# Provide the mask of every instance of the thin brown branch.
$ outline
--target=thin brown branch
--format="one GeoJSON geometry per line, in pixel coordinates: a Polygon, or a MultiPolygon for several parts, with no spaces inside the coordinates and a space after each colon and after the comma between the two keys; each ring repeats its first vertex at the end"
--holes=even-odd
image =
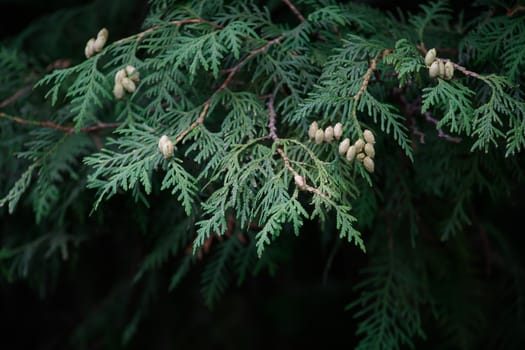
{"type": "Polygon", "coordinates": [[[517,12],[524,11],[525,11],[525,6],[523,5],[517,5],[516,7],[512,8],[508,8],[507,11],[506,16],[510,17],[517,13],[517,12]]]}
{"type": "Polygon", "coordinates": [[[305,18],[304,17],[296,7],[288,0],[283,0],[283,1],[290,9],[299,20],[301,22],[305,22],[305,18]]]}
{"type": "Polygon", "coordinates": [[[271,95],[267,104],[268,105],[269,113],[269,123],[268,125],[270,133],[269,136],[272,140],[277,141],[279,140],[277,133],[276,124],[276,114],[274,106],[274,97],[275,96],[271,95]]]}
{"type": "MultiPolygon", "coordinates": [[[[42,127],[55,129],[64,132],[68,134],[72,134],[77,131],[75,127],[69,127],[57,124],[50,121],[39,121],[26,119],[16,116],[9,115],[0,111],[0,118],[4,118],[20,124],[42,127]]],[[[116,128],[122,124],[118,123],[99,123],[99,124],[87,127],[80,128],[79,131],[86,133],[95,132],[104,129],[112,128],[116,128]]]]}
{"type": "MultiPolygon", "coordinates": [[[[297,172],[291,165],[290,159],[288,157],[284,151],[281,147],[277,147],[277,151],[283,160],[286,168],[296,176],[300,177],[305,178],[297,172]]],[[[306,182],[305,185],[301,188],[307,191],[318,195],[326,199],[330,198],[329,197],[318,189],[309,185],[306,182]]]]}
{"type": "MultiPolygon", "coordinates": [[[[447,134],[440,128],[437,129],[438,133],[438,137],[445,139],[447,141],[455,143],[459,143],[463,140],[459,137],[454,137],[447,134]]],[[[430,111],[429,113],[428,111],[424,113],[425,117],[425,120],[437,126],[439,122],[439,121],[431,116],[430,111]]]]}
{"type": "Polygon", "coordinates": [[[454,66],[454,69],[458,70],[464,74],[468,76],[471,76],[478,79],[482,79],[481,78],[480,74],[477,73],[472,71],[467,70],[465,67],[461,66],[460,65],[453,62],[452,62],[454,66]]]}
{"type": "Polygon", "coordinates": [[[215,92],[204,104],[204,106],[198,118],[191,124],[189,128],[183,131],[182,133],[178,135],[175,141],[175,144],[179,143],[188,133],[204,121],[205,118],[208,110],[215,94],[215,92]]]}
{"type": "MultiPolygon", "coordinates": [[[[87,127],[84,127],[79,130],[82,132],[87,132],[85,133],[95,132],[104,129],[112,128],[116,128],[120,126],[122,124],[120,123],[117,122],[113,123],[99,123],[99,124],[87,127]]],[[[69,133],[73,133],[75,129],[71,127],[69,133]]]]}
{"type": "MultiPolygon", "coordinates": [[[[390,49],[385,49],[378,57],[371,60],[369,67],[364,76],[362,85],[361,86],[358,92],[353,98],[355,101],[357,106],[357,103],[359,99],[362,95],[365,92],[370,80],[371,74],[375,71],[377,67],[377,63],[386,55],[391,53],[394,50],[390,49]]],[[[354,111],[355,113],[355,108],[354,111]]]]}
{"type": "Polygon", "coordinates": [[[419,143],[424,144],[425,142],[425,134],[418,129],[414,124],[412,127],[413,134],[417,136],[419,136],[419,143]]]}
{"type": "Polygon", "coordinates": [[[34,85],[30,84],[20,89],[15,93],[0,103],[0,108],[3,108],[19,99],[32,89],[33,86],[34,85]]]}
{"type": "MultiPolygon", "coordinates": [[[[149,28],[143,31],[121,39],[114,42],[114,44],[121,44],[127,41],[131,40],[135,40],[139,41],[147,34],[156,31],[163,26],[157,25],[149,28]]],[[[176,20],[166,23],[169,25],[173,25],[180,26],[185,24],[202,23],[207,23],[211,25],[217,29],[221,29],[222,26],[204,19],[198,18],[193,19],[176,20]]]]}
{"type": "MultiPolygon", "coordinates": [[[[329,197],[318,189],[307,184],[305,178],[296,171],[292,166],[289,158],[281,147],[277,147],[277,151],[283,160],[285,166],[289,171],[293,173],[294,177],[301,177],[304,181],[304,186],[301,186],[301,189],[314,193],[324,198],[328,198],[329,197]]],[[[274,105],[275,99],[275,95],[270,95],[269,100],[267,104],[269,112],[269,122],[268,124],[270,132],[269,136],[274,142],[278,142],[279,138],[277,134],[276,121],[276,114],[274,105]]]]}

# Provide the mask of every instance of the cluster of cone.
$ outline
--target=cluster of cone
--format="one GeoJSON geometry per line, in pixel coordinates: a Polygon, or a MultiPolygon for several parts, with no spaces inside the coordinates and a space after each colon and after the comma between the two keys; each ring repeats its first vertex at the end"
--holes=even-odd
{"type": "Polygon", "coordinates": [[[448,80],[452,79],[454,72],[454,67],[453,63],[449,60],[444,60],[436,57],[437,53],[435,48],[428,50],[425,56],[425,64],[429,70],[429,76],[432,78],[440,77],[440,78],[448,80]]]}
{"type": "MultiPolygon", "coordinates": [[[[346,157],[347,161],[353,161],[354,159],[362,163],[366,170],[371,173],[374,173],[374,164],[375,150],[374,146],[375,142],[375,138],[373,134],[370,130],[366,129],[363,133],[363,138],[358,139],[353,145],[350,145],[351,141],[347,138],[340,142],[338,150],[341,155],[346,157]]],[[[317,144],[321,144],[324,142],[331,143],[334,139],[339,140],[342,136],[343,130],[343,126],[339,121],[334,127],[329,126],[324,129],[319,128],[318,123],[315,121],[311,123],[308,131],[309,139],[317,144]]],[[[296,184],[300,187],[303,185],[301,177],[295,179],[296,184]]]]}
{"type": "Polygon", "coordinates": [[[363,133],[363,138],[358,139],[353,145],[350,145],[350,139],[346,138],[340,143],[339,148],[339,153],[343,156],[349,161],[357,160],[358,162],[362,162],[366,170],[370,173],[374,173],[374,164],[375,150],[374,146],[375,142],[375,138],[373,134],[370,130],[366,129],[363,133]]]}
{"type": "Polygon", "coordinates": [[[113,93],[116,99],[122,99],[124,95],[125,91],[132,93],[136,90],[136,86],[140,81],[140,75],[138,71],[133,66],[129,65],[124,68],[118,71],[115,76],[115,83],[113,93]]]}
{"type": "Polygon", "coordinates": [[[310,124],[308,133],[310,140],[314,141],[317,144],[321,144],[325,142],[331,143],[334,139],[338,140],[341,138],[343,131],[343,125],[339,122],[333,127],[329,126],[324,130],[318,127],[318,123],[315,121],[310,124]]]}
{"type": "Polygon", "coordinates": [[[85,49],[85,54],[86,58],[89,58],[102,50],[107,40],[108,36],[108,30],[105,28],[103,28],[98,32],[96,40],[95,38],[90,38],[87,43],[85,49]]]}

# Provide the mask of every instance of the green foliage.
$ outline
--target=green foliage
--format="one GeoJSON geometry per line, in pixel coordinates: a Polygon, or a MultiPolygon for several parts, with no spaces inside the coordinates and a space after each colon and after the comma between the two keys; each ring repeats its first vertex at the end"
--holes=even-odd
{"type": "Polygon", "coordinates": [[[364,337],[356,349],[401,349],[404,345],[414,348],[414,338],[419,337],[426,337],[422,327],[421,317],[419,309],[425,301],[424,292],[419,284],[423,281],[414,278],[415,274],[405,270],[397,257],[387,255],[385,261],[372,262],[364,272],[366,276],[363,282],[357,285],[357,289],[362,290],[360,297],[346,307],[349,309],[358,309],[353,316],[364,320],[359,324],[356,334],[364,337]]]}
{"type": "MultiPolygon", "coordinates": [[[[0,145],[7,150],[0,158],[0,213],[7,223],[0,225],[0,277],[10,281],[24,278],[44,294],[71,261],[82,261],[84,247],[105,237],[117,241],[111,256],[126,262],[126,272],[114,280],[99,311],[86,313],[71,337],[71,342],[85,348],[101,331],[108,348],[132,343],[164,289],[176,300],[196,274],[202,303],[215,311],[230,289],[264,273],[276,275],[280,266],[296,263],[293,246],[304,254],[301,239],[315,237],[319,251],[329,250],[326,272],[338,254],[350,257],[349,274],[361,270],[347,298],[356,349],[432,348],[433,340],[454,339],[460,348],[473,349],[485,344],[486,319],[499,311],[477,306],[504,298],[517,307],[506,310],[508,317],[523,323],[523,271],[507,220],[520,224],[510,213],[523,188],[523,153],[525,146],[525,105],[522,73],[525,48],[525,12],[520,4],[509,10],[494,0],[466,8],[441,0],[420,5],[417,11],[390,12],[364,4],[319,0],[271,2],[150,0],[141,25],[122,27],[122,15],[132,13],[131,2],[117,1],[100,25],[109,28],[110,38],[102,50],[86,60],[82,46],[99,30],[89,23],[97,4],[65,10],[34,23],[18,36],[0,43],[0,145]],[[23,46],[43,25],[61,17],[65,29],[77,18],[80,27],[69,47],[42,56],[37,44],[23,46]],[[338,152],[339,142],[347,137],[353,145],[367,129],[375,135],[374,171],[338,152]],[[454,77],[430,78],[424,62],[425,52],[435,46],[438,59],[454,62],[454,77]],[[495,263],[509,294],[495,287],[481,297],[465,291],[491,285],[500,276],[482,278],[481,245],[488,264],[495,263]],[[132,65],[140,75],[135,88],[115,97],[116,73],[132,65]],[[322,130],[342,122],[343,136],[329,142],[314,142],[307,133],[314,120],[322,130]],[[166,155],[158,140],[166,134],[174,152],[166,155]],[[21,228],[28,217],[34,218],[34,228],[21,228]],[[503,261],[512,261],[513,269],[506,269],[503,261]],[[458,308],[472,299],[473,307],[458,308]]],[[[523,344],[523,335],[502,329],[492,332],[512,344],[523,344]]],[[[49,34],[55,43],[62,34],[54,29],[49,34]]]]}

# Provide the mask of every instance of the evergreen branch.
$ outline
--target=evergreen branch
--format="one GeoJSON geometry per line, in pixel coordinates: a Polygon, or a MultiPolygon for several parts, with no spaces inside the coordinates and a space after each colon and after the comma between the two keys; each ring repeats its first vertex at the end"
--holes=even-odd
{"type": "MultiPolygon", "coordinates": [[[[69,127],[57,124],[50,121],[41,121],[25,119],[17,116],[13,116],[2,112],[0,112],[0,118],[5,118],[20,124],[36,126],[55,129],[66,133],[70,135],[76,132],[78,130],[74,127],[69,127]]],[[[99,123],[99,124],[87,127],[82,127],[78,131],[87,133],[94,132],[104,129],[120,127],[121,123],[99,123]]]]}
{"type": "Polygon", "coordinates": [[[229,74],[223,82],[215,91],[205,102],[202,110],[197,119],[186,129],[177,136],[175,140],[175,144],[179,143],[186,135],[199,125],[203,123],[208,111],[211,104],[216,95],[228,87],[234,77],[241,68],[247,62],[252,58],[257,55],[268,50],[272,45],[279,43],[284,39],[284,34],[271,40],[266,42],[266,44],[250,52],[245,58],[232,68],[228,70],[229,74]]]}
{"type": "Polygon", "coordinates": [[[229,284],[231,273],[231,262],[235,254],[239,247],[239,241],[234,238],[230,238],[217,245],[215,253],[211,256],[211,260],[205,267],[201,276],[201,292],[208,307],[212,308],[214,304],[223,293],[229,284]]]}
{"type": "Polygon", "coordinates": [[[26,191],[29,186],[34,170],[40,166],[40,162],[36,162],[29,166],[28,168],[20,177],[9,192],[4,198],[0,198],[0,208],[4,206],[7,203],[9,203],[9,213],[13,213],[14,210],[23,193],[26,191]]]}
{"type": "MultiPolygon", "coordinates": [[[[463,139],[459,137],[454,137],[449,135],[442,130],[440,126],[440,121],[432,116],[430,112],[425,111],[424,115],[426,121],[435,125],[438,133],[438,137],[442,138],[449,142],[460,143],[463,139]]],[[[400,101],[404,104],[409,114],[417,114],[418,116],[422,113],[421,106],[421,99],[418,98],[415,103],[408,102],[406,97],[402,93],[399,97],[400,101]]],[[[415,124],[415,118],[411,118],[412,129],[414,134],[418,136],[421,144],[425,144],[425,134],[419,130],[415,124]]]]}
{"type": "Polygon", "coordinates": [[[290,0],[283,0],[283,1],[290,9],[295,15],[299,20],[301,22],[305,22],[305,19],[298,9],[292,4],[290,0]]]}

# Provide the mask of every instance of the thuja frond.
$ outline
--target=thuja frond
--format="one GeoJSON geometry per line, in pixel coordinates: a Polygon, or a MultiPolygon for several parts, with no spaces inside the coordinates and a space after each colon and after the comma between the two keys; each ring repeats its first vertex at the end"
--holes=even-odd
{"type": "Polygon", "coordinates": [[[451,11],[452,11],[448,5],[446,0],[439,0],[437,1],[433,1],[426,5],[419,5],[422,11],[420,14],[412,15],[409,21],[412,24],[416,31],[418,40],[422,43],[425,42],[424,32],[429,26],[438,24],[442,25],[448,21],[451,17],[451,11]]]}
{"type": "Polygon", "coordinates": [[[191,237],[190,232],[188,229],[192,223],[192,219],[186,218],[180,219],[176,222],[169,222],[168,226],[169,228],[169,232],[165,232],[163,236],[161,236],[147,256],[144,259],[134,278],[135,282],[143,277],[143,275],[152,270],[160,268],[169,258],[176,256],[184,249],[189,242],[191,237]]]}
{"type": "Polygon", "coordinates": [[[185,155],[187,156],[191,156],[195,162],[203,165],[200,175],[197,179],[205,179],[217,171],[226,153],[225,143],[222,137],[222,133],[213,133],[205,127],[201,125],[201,126],[195,128],[189,136],[191,143],[186,150],[185,155]]]}
{"type": "Polygon", "coordinates": [[[9,97],[14,91],[24,84],[24,78],[26,78],[28,69],[27,60],[23,53],[15,49],[0,45],[0,101],[2,101],[9,97]]]}
{"type": "Polygon", "coordinates": [[[512,79],[519,78],[520,69],[523,65],[525,54],[520,48],[524,46],[525,26],[523,19],[523,13],[518,13],[512,16],[506,15],[493,15],[489,17],[480,16],[474,28],[460,43],[460,48],[463,55],[468,58],[470,62],[477,64],[495,58],[499,62],[501,57],[503,61],[503,66],[493,65],[490,69],[502,69],[498,72],[507,76],[512,79]]]}
{"type": "Polygon", "coordinates": [[[290,196],[284,183],[281,178],[277,178],[273,181],[266,184],[258,193],[256,197],[260,203],[256,210],[260,217],[259,224],[263,228],[257,234],[255,238],[256,242],[257,253],[260,258],[266,245],[270,244],[272,239],[278,236],[281,232],[285,223],[292,223],[293,231],[298,236],[299,230],[303,223],[303,219],[309,216],[303,207],[296,198],[296,194],[290,196]]]}
{"type": "Polygon", "coordinates": [[[151,176],[152,172],[161,161],[162,155],[157,148],[158,139],[152,132],[151,128],[144,125],[140,126],[137,123],[136,127],[129,129],[123,129],[118,132],[125,136],[114,139],[109,139],[108,144],[111,148],[102,149],[101,152],[85,158],[84,163],[94,168],[93,173],[88,176],[88,188],[92,188],[97,189],[98,197],[94,205],[94,209],[97,209],[102,200],[109,198],[116,194],[120,188],[126,191],[134,189],[138,184],[142,185],[147,195],[152,191],[151,176]]]}
{"type": "Polygon", "coordinates": [[[422,327],[422,321],[418,307],[425,301],[419,293],[421,288],[418,284],[418,279],[413,276],[413,272],[403,268],[402,264],[391,255],[378,259],[368,268],[364,271],[366,278],[355,288],[362,292],[356,300],[347,306],[347,310],[354,310],[354,317],[362,320],[359,324],[356,334],[362,337],[356,349],[401,349],[405,346],[414,348],[414,337],[425,337],[422,327]]]}
{"type": "Polygon", "coordinates": [[[78,65],[67,68],[54,70],[53,72],[45,76],[40,80],[36,83],[35,87],[44,86],[50,86],[48,91],[45,95],[46,98],[51,98],[51,104],[54,105],[58,102],[59,98],[59,93],[61,93],[61,98],[63,98],[67,92],[67,87],[61,85],[67,83],[69,79],[74,79],[76,75],[77,75],[92,64],[95,59],[91,61],[86,61],[78,65]]]}
{"type": "Polygon", "coordinates": [[[226,230],[225,215],[229,209],[234,209],[239,221],[240,226],[246,228],[253,219],[253,208],[256,204],[255,199],[256,193],[254,189],[262,184],[266,184],[266,179],[271,177],[272,172],[271,159],[273,154],[271,149],[258,144],[253,140],[247,144],[239,145],[222,160],[219,172],[225,171],[221,187],[212,193],[208,199],[202,204],[204,215],[210,217],[197,223],[199,227],[194,249],[198,248],[214,233],[220,236],[226,230]],[[245,157],[249,157],[251,161],[245,162],[245,157]]]}
{"type": "Polygon", "coordinates": [[[393,51],[384,57],[384,62],[393,66],[394,69],[397,74],[397,78],[399,81],[399,87],[402,87],[409,83],[419,72],[423,66],[423,62],[421,54],[413,44],[406,39],[400,39],[395,43],[395,47],[393,51]]]}
{"type": "Polygon", "coordinates": [[[225,145],[231,145],[240,144],[254,138],[264,136],[260,135],[260,131],[266,126],[267,121],[267,117],[263,102],[257,95],[249,92],[234,92],[227,89],[222,95],[223,99],[223,103],[229,110],[221,124],[225,145]]]}
{"type": "MultiPolygon", "coordinates": [[[[59,188],[63,185],[65,181],[78,181],[79,176],[78,171],[81,161],[81,157],[89,153],[92,149],[92,141],[84,134],[65,136],[63,139],[55,144],[55,148],[52,154],[42,159],[33,188],[31,191],[32,202],[36,217],[36,221],[40,222],[42,218],[48,216],[55,205],[66,198],[59,188]]],[[[35,151],[36,146],[31,151],[35,151]]]]}
{"type": "Polygon", "coordinates": [[[68,180],[76,180],[78,176],[77,168],[80,162],[80,157],[90,152],[92,148],[92,142],[84,134],[68,135],[52,129],[40,129],[33,132],[33,141],[27,142],[27,150],[19,153],[19,157],[27,159],[32,163],[5,197],[0,200],[0,207],[9,202],[9,211],[13,212],[18,201],[28,188],[33,177],[35,174],[34,187],[30,190],[30,195],[37,222],[39,222],[50,213],[61,197],[59,189],[68,180]]]}
{"type": "Polygon", "coordinates": [[[448,82],[439,78],[437,86],[430,88],[424,88],[422,97],[423,101],[421,109],[422,113],[429,111],[432,106],[438,106],[444,109],[444,114],[436,127],[439,128],[445,126],[449,127],[451,131],[459,133],[464,132],[470,136],[472,128],[471,122],[474,110],[472,100],[475,92],[470,89],[459,82],[454,81],[448,82]]]}
{"type": "Polygon", "coordinates": [[[330,4],[316,9],[308,14],[308,21],[312,23],[313,26],[330,30],[336,26],[343,28],[349,26],[356,26],[360,31],[373,32],[375,28],[372,22],[371,24],[369,13],[365,11],[372,10],[363,6],[351,4],[330,4]]]}
{"type": "Polygon", "coordinates": [[[217,244],[215,251],[211,256],[201,276],[201,291],[203,295],[205,303],[211,308],[217,300],[224,292],[229,283],[231,276],[231,262],[240,243],[234,236],[217,244]]]}
{"type": "Polygon", "coordinates": [[[85,62],[89,63],[86,68],[82,70],[75,80],[68,88],[66,98],[71,98],[71,110],[75,124],[77,130],[86,125],[87,121],[92,119],[96,113],[97,109],[102,109],[104,100],[110,100],[112,97],[111,92],[111,88],[107,80],[105,75],[98,70],[97,66],[99,55],[85,62]]]}
{"type": "Polygon", "coordinates": [[[195,185],[195,179],[179,164],[175,160],[168,163],[168,170],[165,175],[161,185],[161,190],[172,188],[171,193],[174,195],[179,193],[177,200],[179,200],[183,206],[186,214],[190,215],[192,208],[194,198],[196,194],[197,188],[195,185]]]}
{"type": "MultiPolygon", "coordinates": [[[[504,116],[507,117],[511,126],[522,125],[525,120],[525,102],[513,98],[508,92],[512,86],[512,83],[504,77],[494,75],[490,75],[482,78],[485,83],[490,87],[491,94],[488,100],[474,111],[473,134],[477,139],[473,145],[472,150],[477,149],[487,151],[490,144],[497,146],[497,138],[506,136],[500,128],[504,125],[504,116]]],[[[525,134],[518,135],[511,132],[510,135],[513,136],[511,143],[507,142],[507,149],[506,156],[513,154],[519,145],[524,143],[525,134]]]]}
{"type": "Polygon", "coordinates": [[[410,145],[410,140],[406,132],[407,128],[402,122],[403,118],[396,109],[396,108],[389,104],[380,102],[367,92],[365,92],[357,108],[358,112],[366,109],[368,115],[373,117],[375,123],[379,118],[381,130],[388,134],[392,133],[394,138],[405,153],[413,161],[412,149],[410,145]]]}
{"type": "Polygon", "coordinates": [[[0,200],[0,207],[2,207],[8,203],[8,208],[10,213],[14,213],[13,212],[19,200],[29,187],[30,183],[33,173],[38,167],[38,163],[34,163],[28,167],[20,176],[6,196],[0,200]]]}

